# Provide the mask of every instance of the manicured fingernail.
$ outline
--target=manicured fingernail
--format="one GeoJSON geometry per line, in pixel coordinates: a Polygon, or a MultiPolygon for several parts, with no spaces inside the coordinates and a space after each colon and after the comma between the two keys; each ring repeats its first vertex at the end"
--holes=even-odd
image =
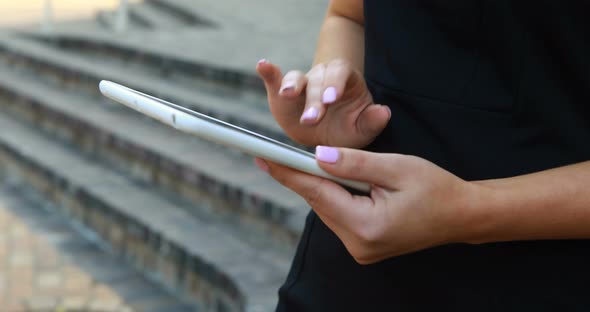
{"type": "Polygon", "coordinates": [[[315,156],[316,154],[316,159],[322,161],[322,162],[333,163],[337,162],[339,158],[339,150],[336,148],[324,146],[317,146],[316,149],[315,156]]]}
{"type": "Polygon", "coordinates": [[[388,112],[389,116],[390,119],[392,115],[391,108],[389,106],[385,105],[384,105],[388,112]]]}
{"type": "Polygon", "coordinates": [[[295,82],[291,81],[289,81],[284,83],[279,91],[280,94],[291,94],[295,89],[295,82]]]}
{"type": "Polygon", "coordinates": [[[322,100],[324,104],[328,104],[332,103],[336,100],[337,92],[335,88],[333,87],[328,87],[324,92],[322,98],[322,100]]]}
{"type": "Polygon", "coordinates": [[[317,119],[319,113],[318,109],[314,107],[310,107],[309,109],[302,114],[301,119],[303,121],[311,121],[317,119]]]}
{"type": "Polygon", "coordinates": [[[259,169],[263,171],[268,173],[269,172],[269,168],[267,163],[263,160],[258,158],[255,158],[255,163],[259,169]]]}
{"type": "Polygon", "coordinates": [[[263,58],[264,59],[260,59],[258,62],[258,64],[263,64],[268,63],[268,60],[263,58]]]}

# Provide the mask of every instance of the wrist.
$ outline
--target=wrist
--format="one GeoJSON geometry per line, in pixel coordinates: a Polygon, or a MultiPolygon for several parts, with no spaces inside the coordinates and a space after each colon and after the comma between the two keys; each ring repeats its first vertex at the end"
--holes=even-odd
{"type": "Polygon", "coordinates": [[[459,205],[459,224],[457,225],[458,231],[455,242],[473,244],[480,244],[489,242],[493,232],[497,227],[498,220],[495,208],[501,200],[501,191],[489,181],[474,181],[470,182],[466,182],[464,195],[459,205]]]}

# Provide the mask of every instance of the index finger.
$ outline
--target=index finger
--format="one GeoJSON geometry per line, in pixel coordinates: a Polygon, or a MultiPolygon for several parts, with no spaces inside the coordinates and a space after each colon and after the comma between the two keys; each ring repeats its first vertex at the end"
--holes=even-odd
{"type": "Polygon", "coordinates": [[[265,161],[269,168],[268,172],[273,178],[283,185],[300,195],[317,213],[325,216],[332,220],[336,223],[347,228],[361,220],[366,216],[366,213],[375,205],[371,197],[353,195],[336,183],[326,179],[298,171],[269,161],[265,161]]]}

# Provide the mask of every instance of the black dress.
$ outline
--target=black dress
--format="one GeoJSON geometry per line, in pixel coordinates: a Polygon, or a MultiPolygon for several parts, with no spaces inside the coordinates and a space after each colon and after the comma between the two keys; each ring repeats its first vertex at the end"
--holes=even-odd
{"type": "MultiPolygon", "coordinates": [[[[590,160],[590,1],[433,0],[381,1],[365,1],[365,76],[376,103],[390,105],[393,116],[387,128],[368,149],[381,152],[395,152],[420,156],[433,162],[466,180],[509,177],[590,160]]],[[[442,246],[386,260],[373,265],[361,266],[353,260],[337,237],[312,212],[308,217],[305,230],[289,276],[279,292],[278,311],[590,311],[590,240],[527,241],[477,245],[457,244],[442,246]]]]}

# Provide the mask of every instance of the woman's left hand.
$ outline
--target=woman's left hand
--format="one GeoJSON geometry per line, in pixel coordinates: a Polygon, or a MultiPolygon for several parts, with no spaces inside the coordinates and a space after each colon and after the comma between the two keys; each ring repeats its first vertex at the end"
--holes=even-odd
{"type": "Polygon", "coordinates": [[[373,186],[370,196],[353,195],[339,185],[329,180],[297,171],[271,162],[255,159],[258,165],[280,183],[294,191],[304,198],[321,219],[340,239],[357,262],[363,264],[368,264],[399,255],[443,244],[468,241],[469,226],[472,222],[471,204],[476,198],[476,186],[457,177],[430,162],[418,157],[398,154],[380,154],[351,149],[319,146],[316,150],[316,158],[321,168],[332,175],[348,179],[367,182],[373,186]]]}

